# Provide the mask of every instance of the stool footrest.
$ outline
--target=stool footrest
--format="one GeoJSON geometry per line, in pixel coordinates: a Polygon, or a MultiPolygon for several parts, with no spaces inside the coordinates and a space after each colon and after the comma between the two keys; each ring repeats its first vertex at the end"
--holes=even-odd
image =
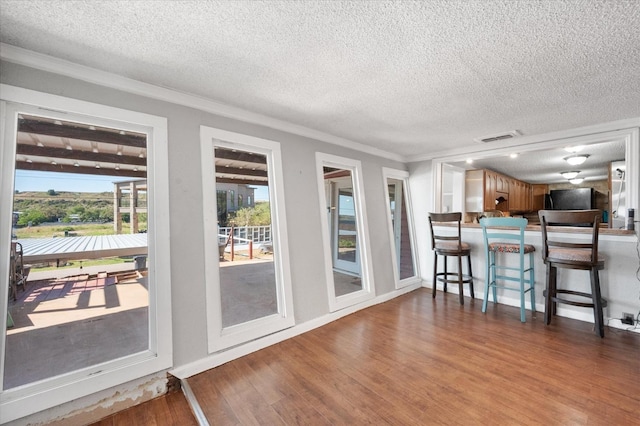
{"type": "MultiPolygon", "coordinates": [[[[458,273],[454,272],[448,272],[446,273],[442,272],[436,274],[436,280],[439,282],[445,283],[460,284],[458,277],[458,273]]],[[[462,284],[468,284],[473,282],[473,277],[462,273],[462,284]]]]}
{"type": "MultiPolygon", "coordinates": [[[[552,296],[551,300],[557,303],[562,303],[582,307],[594,307],[594,303],[584,302],[575,301],[561,298],[556,296],[552,296]]],[[[557,289],[555,294],[568,294],[576,296],[588,298],[593,300],[593,295],[589,293],[582,292],[562,289],[557,289]]],[[[608,303],[606,299],[602,298],[601,297],[600,301],[602,308],[607,307],[608,303]]],[[[543,294],[546,298],[547,290],[544,290],[543,294]]]]}

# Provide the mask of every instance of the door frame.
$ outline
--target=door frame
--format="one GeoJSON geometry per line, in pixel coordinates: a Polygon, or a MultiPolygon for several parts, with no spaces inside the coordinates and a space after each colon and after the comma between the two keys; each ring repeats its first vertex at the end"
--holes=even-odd
{"type": "MultiPolygon", "coordinates": [[[[358,238],[356,238],[355,246],[356,256],[354,263],[339,258],[340,234],[340,190],[344,188],[350,188],[352,191],[351,199],[355,201],[355,196],[353,189],[353,180],[351,175],[348,180],[346,178],[340,178],[333,182],[328,189],[332,193],[328,194],[332,201],[332,205],[337,208],[331,209],[330,222],[332,242],[332,255],[334,268],[342,272],[356,276],[361,276],[361,264],[360,260],[358,238]]],[[[354,215],[357,221],[357,212],[354,211],[354,215]]]]}

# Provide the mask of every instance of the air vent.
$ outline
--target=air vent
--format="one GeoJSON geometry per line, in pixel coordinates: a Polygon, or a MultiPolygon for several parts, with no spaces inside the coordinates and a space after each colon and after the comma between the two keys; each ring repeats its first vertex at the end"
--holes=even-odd
{"type": "Polygon", "coordinates": [[[516,137],[522,134],[517,130],[513,130],[504,133],[496,134],[474,139],[475,142],[482,143],[488,143],[508,139],[516,137]]]}

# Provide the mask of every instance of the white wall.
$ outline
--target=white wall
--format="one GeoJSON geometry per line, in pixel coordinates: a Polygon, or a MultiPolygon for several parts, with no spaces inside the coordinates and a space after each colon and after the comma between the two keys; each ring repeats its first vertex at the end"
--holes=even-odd
{"type": "MultiPolygon", "coordinates": [[[[315,157],[317,151],[357,159],[362,162],[373,265],[377,297],[395,292],[391,259],[393,255],[389,238],[385,190],[382,177],[382,167],[405,170],[404,164],[339,146],[215,115],[198,110],[112,89],[2,61],[0,81],[5,84],[145,113],[168,118],[171,264],[174,367],[178,368],[208,358],[205,303],[204,272],[202,185],[201,170],[193,164],[200,164],[200,125],[209,126],[280,142],[283,162],[284,185],[296,324],[311,323],[329,315],[320,223],[321,208],[319,202],[315,157]]],[[[92,396],[84,400],[69,404],[68,412],[91,405],[92,396]]],[[[33,418],[42,420],[43,414],[33,418]]]]}

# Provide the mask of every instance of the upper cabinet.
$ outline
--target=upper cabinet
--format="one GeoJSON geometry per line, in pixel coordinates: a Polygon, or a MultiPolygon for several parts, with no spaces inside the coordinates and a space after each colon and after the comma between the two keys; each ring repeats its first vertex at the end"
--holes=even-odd
{"type": "Polygon", "coordinates": [[[528,211],[532,209],[532,185],[493,171],[484,169],[467,171],[465,180],[466,186],[466,196],[465,211],[470,212],[478,212],[495,210],[508,211],[528,211]]]}

